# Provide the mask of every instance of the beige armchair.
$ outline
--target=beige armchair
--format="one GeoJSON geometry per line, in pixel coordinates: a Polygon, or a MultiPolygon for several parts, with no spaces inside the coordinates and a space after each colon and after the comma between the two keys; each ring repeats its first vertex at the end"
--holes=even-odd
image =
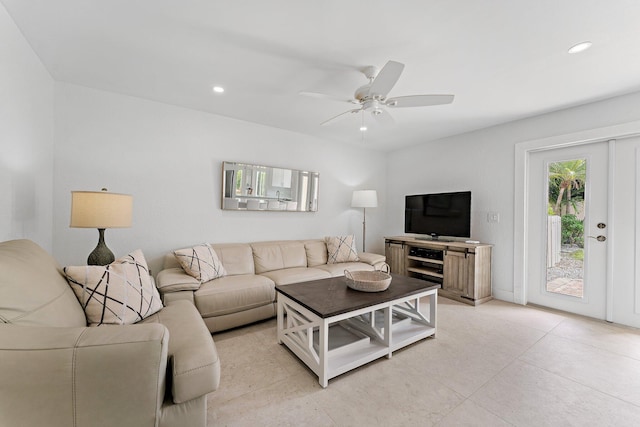
{"type": "Polygon", "coordinates": [[[53,258],[35,243],[26,239],[0,243],[0,426],[204,426],[206,422],[206,395],[216,389],[219,383],[220,364],[214,342],[194,304],[178,300],[136,325],[87,327],[84,312],[53,258]]]}

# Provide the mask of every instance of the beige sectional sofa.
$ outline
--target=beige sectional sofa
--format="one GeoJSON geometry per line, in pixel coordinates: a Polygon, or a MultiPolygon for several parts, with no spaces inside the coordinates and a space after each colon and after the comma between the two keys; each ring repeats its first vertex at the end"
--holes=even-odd
{"type": "Polygon", "coordinates": [[[275,286],[340,276],[344,276],[344,270],[369,270],[380,269],[386,260],[382,254],[358,253],[359,261],[328,264],[327,246],[324,240],[316,240],[298,240],[227,244],[211,244],[226,271],[226,276],[202,283],[193,277],[186,274],[172,253],[165,256],[164,269],[157,275],[157,285],[165,303],[180,300],[187,300],[194,304],[211,332],[216,332],[273,317],[276,312],[276,297],[275,286]]]}
{"type": "Polygon", "coordinates": [[[136,324],[89,327],[82,307],[54,259],[36,243],[26,240],[0,242],[0,426],[87,426],[176,426],[206,426],[207,395],[218,387],[220,376],[220,363],[213,339],[193,305],[183,301],[171,301],[159,311],[136,324]]]}

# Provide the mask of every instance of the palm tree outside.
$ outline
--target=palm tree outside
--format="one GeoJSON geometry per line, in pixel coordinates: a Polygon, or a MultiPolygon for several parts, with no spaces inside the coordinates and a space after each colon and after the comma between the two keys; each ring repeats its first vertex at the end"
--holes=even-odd
{"type": "Polygon", "coordinates": [[[553,257],[553,262],[547,267],[547,291],[579,297],[583,297],[583,250],[584,234],[582,214],[584,207],[584,194],[587,168],[586,159],[575,159],[561,162],[555,162],[548,165],[549,228],[556,227],[556,232],[549,232],[548,251],[560,251],[559,256],[553,257]]]}
{"type": "Polygon", "coordinates": [[[550,195],[557,193],[554,206],[554,212],[558,215],[562,216],[561,210],[563,197],[566,197],[566,205],[568,210],[571,205],[573,190],[583,190],[586,179],[586,159],[577,159],[561,162],[553,163],[549,165],[549,178],[550,190],[554,187],[558,190],[550,192],[550,195]]]}

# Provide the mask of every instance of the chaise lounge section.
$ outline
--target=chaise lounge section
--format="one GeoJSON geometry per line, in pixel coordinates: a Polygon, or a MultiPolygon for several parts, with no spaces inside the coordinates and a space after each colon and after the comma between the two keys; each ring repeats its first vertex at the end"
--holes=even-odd
{"type": "Polygon", "coordinates": [[[217,332],[273,317],[276,313],[276,297],[275,286],[340,276],[344,275],[345,268],[352,271],[380,269],[386,260],[383,255],[364,253],[357,253],[358,261],[330,263],[327,244],[323,239],[314,240],[294,240],[247,243],[213,244],[211,246],[226,271],[226,276],[203,282],[185,273],[173,253],[165,256],[163,270],[157,275],[157,285],[165,303],[180,300],[188,300],[197,308],[210,332],[217,332]]]}

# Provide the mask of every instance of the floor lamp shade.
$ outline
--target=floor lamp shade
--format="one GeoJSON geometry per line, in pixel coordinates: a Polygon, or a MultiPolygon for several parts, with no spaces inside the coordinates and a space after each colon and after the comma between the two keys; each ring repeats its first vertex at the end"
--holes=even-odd
{"type": "Polygon", "coordinates": [[[354,207],[363,208],[363,234],[362,238],[363,246],[363,253],[366,249],[365,245],[366,233],[366,208],[376,207],[378,206],[377,195],[377,190],[354,190],[352,196],[352,201],[351,206],[354,207]]]}
{"type": "Polygon", "coordinates": [[[93,252],[89,255],[88,264],[93,265],[106,265],[114,261],[114,255],[105,244],[104,237],[104,230],[108,228],[121,228],[132,227],[132,195],[110,193],[103,191],[98,192],[82,191],[72,191],[71,216],[70,227],[77,228],[97,228],[99,232],[99,242],[93,252]]]}
{"type": "Polygon", "coordinates": [[[364,208],[373,207],[377,207],[378,204],[377,199],[377,190],[355,190],[353,193],[351,207],[360,207],[364,208]]]}

